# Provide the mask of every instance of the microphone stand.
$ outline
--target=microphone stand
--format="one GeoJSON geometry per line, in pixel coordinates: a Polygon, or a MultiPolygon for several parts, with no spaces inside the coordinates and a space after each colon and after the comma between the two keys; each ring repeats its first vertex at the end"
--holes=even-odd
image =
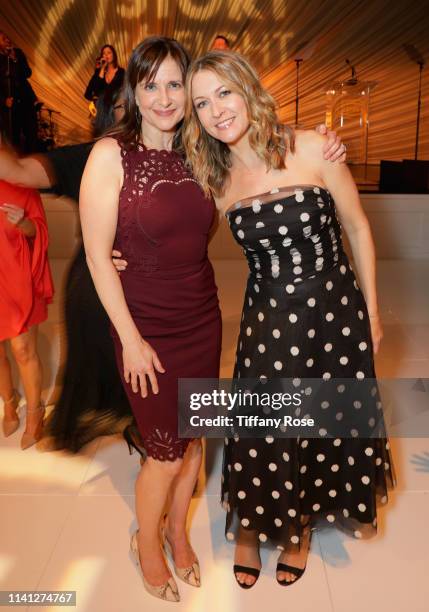
{"type": "Polygon", "coordinates": [[[418,156],[419,133],[420,125],[421,103],[422,76],[424,64],[423,60],[418,62],[419,68],[419,84],[418,99],[417,110],[416,131],[415,154],[414,160],[417,160],[418,156]]]}
{"type": "Polygon", "coordinates": [[[299,58],[295,59],[296,67],[296,87],[295,108],[295,126],[299,125],[298,124],[298,120],[299,98],[299,66],[303,59],[297,59],[299,58]]]}
{"type": "Polygon", "coordinates": [[[402,44],[403,48],[407,54],[410,60],[416,63],[419,67],[419,87],[417,108],[416,129],[415,155],[414,159],[417,160],[418,154],[419,134],[420,124],[421,102],[422,73],[425,62],[423,56],[417,48],[412,44],[402,44]]]}
{"type": "Polygon", "coordinates": [[[352,73],[351,78],[346,81],[347,84],[352,85],[356,85],[358,81],[355,68],[351,63],[349,59],[344,60],[351,70],[352,73]]]}

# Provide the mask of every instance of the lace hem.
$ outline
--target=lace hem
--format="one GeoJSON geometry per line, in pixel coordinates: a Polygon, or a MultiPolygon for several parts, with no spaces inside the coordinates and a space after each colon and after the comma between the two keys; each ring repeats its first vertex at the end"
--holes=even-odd
{"type": "Polygon", "coordinates": [[[148,436],[144,438],[144,446],[148,456],[160,461],[173,461],[179,458],[183,458],[185,452],[189,444],[192,440],[191,438],[185,438],[179,439],[171,432],[161,430],[157,428],[148,436]]]}

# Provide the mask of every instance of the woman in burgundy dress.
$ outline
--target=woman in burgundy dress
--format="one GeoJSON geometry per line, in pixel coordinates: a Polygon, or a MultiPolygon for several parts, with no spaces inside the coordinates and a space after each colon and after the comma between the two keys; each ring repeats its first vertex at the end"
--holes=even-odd
{"type": "Polygon", "coordinates": [[[188,65],[187,53],[173,39],[153,37],[145,40],[133,51],[127,70],[125,90],[125,118],[109,136],[97,142],[90,155],[81,184],[80,210],[84,242],[89,267],[99,296],[111,320],[118,366],[148,457],[136,481],[136,511],[139,528],[132,536],[131,546],[148,592],[165,600],[179,601],[178,588],[165,562],[159,537],[159,529],[168,497],[167,517],[162,529],[164,541],[170,547],[177,576],[189,584],[199,587],[200,581],[198,561],[186,537],[186,517],[201,462],[201,440],[179,439],[177,427],[177,390],[179,377],[218,377],[221,340],[221,321],[213,270],[207,258],[208,235],[215,213],[213,201],[206,196],[183,162],[179,125],[184,115],[184,81],[188,65]],[[118,248],[129,263],[120,277],[111,262],[112,247],[118,248]]]}

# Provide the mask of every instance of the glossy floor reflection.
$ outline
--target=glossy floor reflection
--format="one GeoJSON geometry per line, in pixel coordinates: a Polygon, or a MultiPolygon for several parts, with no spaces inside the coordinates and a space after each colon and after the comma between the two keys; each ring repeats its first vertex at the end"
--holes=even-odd
{"type": "MultiPolygon", "coordinates": [[[[167,610],[169,605],[147,595],[129,555],[129,537],[134,527],[134,481],[139,468],[138,457],[129,455],[125,443],[117,436],[99,439],[75,457],[59,452],[41,452],[34,448],[24,452],[18,450],[22,427],[8,439],[0,438],[0,588],[21,590],[68,589],[77,591],[77,611],[82,612],[106,612],[150,610],[167,610]]],[[[223,538],[224,514],[219,502],[222,441],[208,440],[205,451],[205,464],[192,505],[190,531],[193,545],[199,556],[202,570],[202,588],[198,590],[179,582],[182,601],[176,607],[188,611],[258,612],[269,607],[271,611],[297,609],[301,612],[359,612],[363,609],[423,612],[429,600],[429,584],[426,577],[429,560],[429,533],[426,526],[429,509],[429,437],[392,439],[392,447],[397,470],[398,488],[391,496],[390,503],[380,512],[378,536],[368,541],[355,541],[334,530],[316,532],[306,573],[297,584],[286,589],[276,583],[274,573],[277,553],[268,549],[262,551],[263,569],[257,585],[249,591],[239,589],[232,574],[233,546],[223,538]]],[[[381,307],[385,336],[376,364],[379,377],[429,377],[429,284],[429,262],[381,261],[378,267],[381,307]]],[[[246,269],[239,261],[216,261],[215,266],[224,320],[222,377],[231,375],[246,269]]],[[[61,316],[57,301],[41,331],[41,352],[47,366],[46,388],[54,384],[60,357],[61,316]]],[[[59,280],[64,266],[60,264],[54,272],[59,280]]]]}

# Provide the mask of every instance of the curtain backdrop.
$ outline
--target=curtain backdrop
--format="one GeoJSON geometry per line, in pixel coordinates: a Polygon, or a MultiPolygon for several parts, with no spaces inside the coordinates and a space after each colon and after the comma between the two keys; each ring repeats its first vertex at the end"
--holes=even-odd
{"type": "MultiPolygon", "coordinates": [[[[295,116],[295,51],[306,57],[300,67],[300,104],[299,123],[308,128],[325,120],[325,90],[330,82],[347,79],[351,72],[345,63],[346,57],[355,65],[359,79],[378,82],[370,103],[369,160],[413,158],[414,152],[418,83],[418,66],[408,56],[402,45],[412,43],[429,62],[429,0],[255,0],[2,0],[0,7],[0,26],[25,53],[33,69],[32,84],[39,98],[49,107],[59,111],[60,145],[89,139],[89,113],[83,93],[93,71],[94,61],[103,43],[112,43],[117,49],[120,62],[125,67],[130,50],[145,36],[155,34],[173,36],[185,45],[194,57],[208,50],[215,35],[220,32],[231,40],[233,49],[241,52],[255,64],[267,87],[278,101],[280,117],[293,124],[295,116]]],[[[420,159],[429,159],[429,63],[423,72],[423,91],[419,155],[420,159]]]]}

